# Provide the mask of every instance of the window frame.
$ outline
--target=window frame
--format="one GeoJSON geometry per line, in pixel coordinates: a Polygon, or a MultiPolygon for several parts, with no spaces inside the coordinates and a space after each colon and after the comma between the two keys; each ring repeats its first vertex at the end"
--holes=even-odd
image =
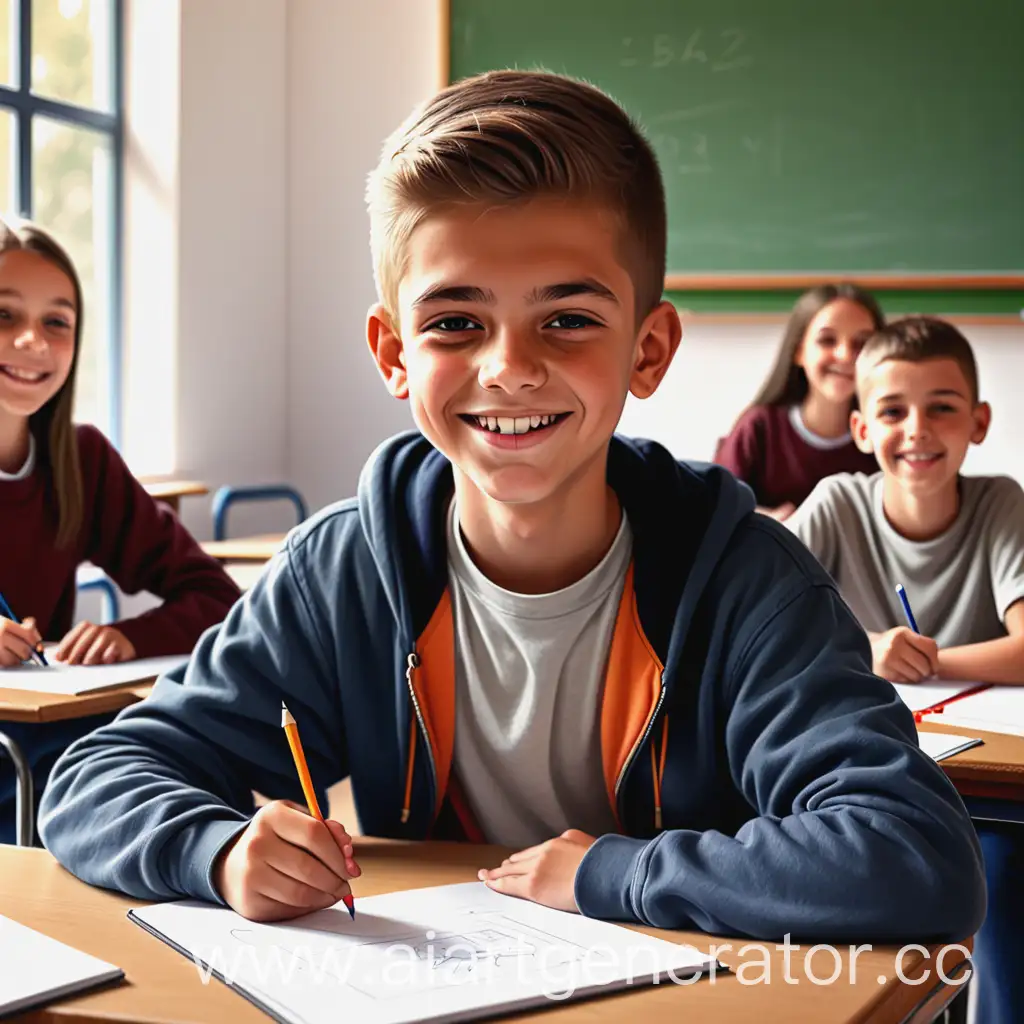
{"type": "Polygon", "coordinates": [[[110,307],[110,332],[106,340],[107,434],[116,446],[121,442],[123,323],[124,190],[123,186],[124,120],[124,0],[110,0],[112,25],[110,82],[111,88],[112,113],[34,94],[32,90],[32,0],[11,0],[12,54],[14,58],[16,86],[0,83],[0,110],[10,110],[15,116],[15,138],[13,167],[16,183],[16,203],[20,217],[31,219],[34,211],[33,152],[33,119],[38,115],[106,135],[110,142],[113,165],[110,204],[112,256],[108,282],[108,300],[110,307]]]}

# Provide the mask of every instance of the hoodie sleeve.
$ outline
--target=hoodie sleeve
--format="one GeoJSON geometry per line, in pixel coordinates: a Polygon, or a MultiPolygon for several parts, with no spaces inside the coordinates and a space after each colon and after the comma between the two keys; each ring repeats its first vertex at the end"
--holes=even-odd
{"type": "Polygon", "coordinates": [[[72,744],[55,765],[41,803],[38,827],[44,844],[66,868],[86,882],[153,900],[187,896],[221,903],[211,879],[212,864],[223,845],[246,825],[254,809],[253,792],[304,802],[281,722],[281,701],[285,701],[298,722],[318,798],[326,808],[326,787],[347,774],[344,733],[333,662],[321,640],[323,631],[298,582],[289,547],[272,561],[255,587],[231,611],[222,627],[203,635],[186,669],[161,677],[148,699],[126,710],[113,722],[72,744]]]}
{"type": "Polygon", "coordinates": [[[582,913],[670,928],[697,928],[714,933],[883,941],[959,941],[974,933],[984,917],[986,896],[978,842],[961,800],[938,766],[918,749],[912,717],[891,686],[871,674],[868,640],[830,583],[805,584],[770,615],[760,617],[750,636],[738,635],[724,666],[727,690],[725,747],[733,783],[757,813],[731,836],[717,831],[669,830],[650,841],[605,835],[590,848],[577,873],[576,898],[582,913]]]}

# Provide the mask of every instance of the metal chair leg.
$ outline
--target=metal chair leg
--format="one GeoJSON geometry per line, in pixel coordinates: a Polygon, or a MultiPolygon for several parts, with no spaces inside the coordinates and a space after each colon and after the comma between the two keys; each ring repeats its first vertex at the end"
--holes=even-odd
{"type": "Polygon", "coordinates": [[[17,777],[16,800],[16,844],[20,846],[34,846],[34,786],[30,766],[17,743],[0,730],[0,745],[13,763],[17,777]]]}

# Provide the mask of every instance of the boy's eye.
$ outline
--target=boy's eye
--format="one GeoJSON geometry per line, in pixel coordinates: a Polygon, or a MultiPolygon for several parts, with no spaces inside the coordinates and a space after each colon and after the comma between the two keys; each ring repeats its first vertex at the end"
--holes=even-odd
{"type": "Polygon", "coordinates": [[[6,309],[0,308],[0,320],[7,321],[14,319],[10,311],[6,309]]]}
{"type": "Polygon", "coordinates": [[[582,314],[570,313],[562,313],[557,316],[548,322],[547,327],[557,330],[579,330],[584,328],[598,325],[597,321],[589,317],[582,314]]]}
{"type": "Polygon", "coordinates": [[[61,330],[65,330],[70,328],[69,322],[62,318],[56,317],[54,318],[50,318],[45,321],[47,327],[61,330]]]}
{"type": "Polygon", "coordinates": [[[955,412],[954,407],[948,404],[943,403],[932,406],[932,413],[948,413],[955,412]]]}
{"type": "Polygon", "coordinates": [[[899,407],[889,406],[891,407],[886,407],[880,410],[878,414],[880,418],[889,420],[897,418],[901,415],[901,410],[899,407]]]}
{"type": "Polygon", "coordinates": [[[425,329],[438,331],[442,333],[458,333],[481,328],[478,323],[465,316],[457,315],[452,315],[440,319],[429,324],[425,329]]]}

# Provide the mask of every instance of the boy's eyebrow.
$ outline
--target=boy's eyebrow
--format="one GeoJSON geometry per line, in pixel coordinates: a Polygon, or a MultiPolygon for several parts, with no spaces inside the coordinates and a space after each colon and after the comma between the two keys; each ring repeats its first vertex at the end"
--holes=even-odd
{"type": "Polygon", "coordinates": [[[493,292],[475,286],[463,285],[449,285],[440,284],[430,287],[413,302],[414,307],[437,301],[465,302],[493,304],[497,301],[493,292]]]}
{"type": "MultiPolygon", "coordinates": [[[[595,296],[619,304],[618,297],[607,287],[594,278],[584,278],[576,281],[562,282],[535,288],[525,297],[530,305],[585,295],[595,296]]],[[[439,284],[428,289],[412,302],[414,307],[439,301],[480,303],[493,305],[497,299],[492,291],[475,286],[439,284]]]]}
{"type": "Polygon", "coordinates": [[[587,295],[607,299],[619,305],[618,297],[607,287],[595,279],[587,277],[576,281],[564,282],[545,286],[541,288],[536,288],[527,295],[527,302],[533,304],[570,298],[582,295],[587,295]]]}
{"type": "MultiPolygon", "coordinates": [[[[942,388],[940,389],[934,389],[928,393],[930,397],[952,396],[962,398],[967,398],[961,391],[953,388],[942,388]]],[[[900,391],[875,398],[876,402],[883,403],[900,399],[904,396],[900,391]]]]}

